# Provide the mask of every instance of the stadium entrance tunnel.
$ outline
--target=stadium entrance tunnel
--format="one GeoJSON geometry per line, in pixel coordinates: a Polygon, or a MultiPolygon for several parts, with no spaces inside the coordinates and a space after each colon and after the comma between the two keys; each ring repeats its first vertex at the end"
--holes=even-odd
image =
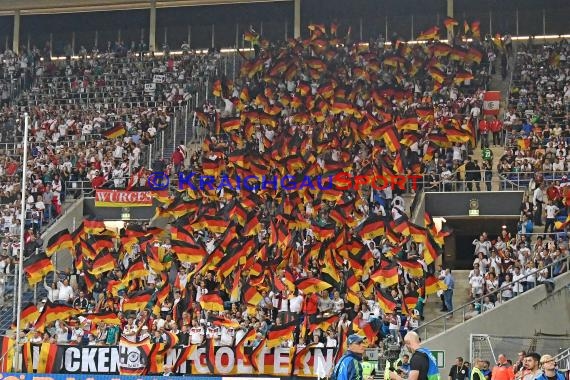
{"type": "Polygon", "coordinates": [[[489,240],[493,243],[501,232],[504,225],[514,239],[517,230],[518,216],[508,217],[446,217],[447,222],[447,226],[453,228],[453,234],[446,238],[443,256],[443,262],[444,266],[450,265],[453,269],[473,269],[474,254],[475,248],[473,241],[478,238],[483,232],[487,233],[489,240]]]}
{"type": "Polygon", "coordinates": [[[474,249],[473,240],[478,239],[483,232],[487,233],[489,240],[496,240],[505,225],[512,238],[516,236],[518,223],[520,219],[520,207],[524,195],[524,191],[496,191],[492,192],[425,192],[425,210],[434,218],[445,218],[447,227],[453,228],[453,234],[446,238],[442,260],[443,265],[456,269],[473,269],[474,249]]]}

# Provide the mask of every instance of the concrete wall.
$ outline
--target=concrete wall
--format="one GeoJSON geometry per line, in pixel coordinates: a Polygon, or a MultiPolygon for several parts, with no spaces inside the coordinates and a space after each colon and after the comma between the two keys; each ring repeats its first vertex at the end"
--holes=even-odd
{"type": "Polygon", "coordinates": [[[554,279],[555,288],[551,295],[547,293],[545,285],[541,285],[515,298],[496,308],[458,325],[445,332],[427,339],[423,344],[431,350],[445,351],[445,366],[440,370],[445,379],[454,362],[456,357],[460,356],[468,360],[470,353],[470,334],[484,334],[504,336],[523,337],[532,336],[536,333],[559,335],[570,334],[570,273],[566,273],[554,279]]]}
{"type": "Polygon", "coordinates": [[[459,192],[453,193],[446,193],[428,192],[425,196],[425,210],[429,212],[432,216],[469,216],[469,206],[470,200],[475,199],[479,200],[479,210],[481,216],[503,215],[519,215],[524,192],[520,191],[498,191],[496,192],[475,192],[465,193],[459,192]]]}

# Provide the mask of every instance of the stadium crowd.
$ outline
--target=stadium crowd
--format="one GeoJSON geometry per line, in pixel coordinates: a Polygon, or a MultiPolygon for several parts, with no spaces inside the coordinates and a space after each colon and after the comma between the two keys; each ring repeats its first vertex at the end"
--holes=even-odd
{"type": "Polygon", "coordinates": [[[193,106],[198,90],[202,89],[207,78],[216,76],[218,54],[197,55],[190,52],[177,56],[167,55],[160,57],[138,55],[136,51],[125,52],[112,46],[108,52],[92,57],[83,54],[79,59],[51,60],[49,54],[43,57],[38,49],[24,50],[19,56],[8,50],[2,54],[0,61],[2,103],[1,130],[0,184],[1,225],[3,249],[9,253],[18,245],[22,158],[22,142],[25,111],[30,115],[30,151],[28,156],[27,205],[25,227],[35,234],[61,214],[66,196],[76,197],[97,187],[125,187],[131,174],[142,167],[146,149],[160,131],[169,127],[174,113],[184,105],[193,106]],[[22,77],[22,81],[14,82],[13,78],[22,77]]]}
{"type": "MultiPolygon", "coordinates": [[[[408,208],[400,192],[389,187],[379,192],[368,186],[348,192],[299,190],[288,195],[259,189],[255,190],[178,192],[156,214],[171,220],[166,230],[143,225],[129,225],[117,235],[106,230],[102,223],[89,218],[73,233],[64,232],[48,243],[48,252],[28,258],[25,269],[31,284],[43,281],[47,296],[44,303],[25,306],[24,333],[30,343],[114,345],[124,341],[195,345],[236,346],[333,347],[342,346],[349,331],[365,334],[370,347],[401,342],[403,334],[418,328],[424,318],[423,307],[427,295],[454,289],[449,269],[439,280],[434,267],[445,233],[437,230],[429,214],[423,228],[408,221],[408,208]],[[65,246],[74,254],[74,266],[47,283],[49,255],[65,246]]],[[[430,186],[436,186],[470,163],[469,150],[474,147],[476,130],[472,109],[482,107],[482,95],[488,79],[487,52],[496,48],[492,42],[456,40],[453,46],[437,42],[413,45],[394,40],[390,47],[346,42],[334,30],[313,26],[311,40],[269,45],[262,42],[254,57],[245,59],[239,80],[221,79],[214,84],[214,94],[224,100],[225,109],[211,118],[204,108],[196,111],[196,122],[212,130],[200,155],[177,162],[180,170],[194,169],[204,175],[289,173],[298,178],[318,174],[323,176],[349,168],[355,175],[373,173],[419,173],[428,176],[430,186]]],[[[126,174],[135,174],[144,183],[140,153],[160,129],[167,128],[173,106],[192,99],[193,87],[185,87],[188,81],[199,80],[191,67],[211,67],[199,58],[120,58],[106,57],[33,64],[34,85],[18,99],[18,107],[28,110],[33,118],[31,172],[28,205],[49,220],[56,216],[66,193],[65,185],[69,180],[112,181],[111,187],[124,188],[126,174]],[[154,83],[155,75],[165,75],[153,96],[140,83],[154,83]]],[[[507,285],[524,271],[536,269],[535,283],[547,275],[541,268],[569,251],[561,242],[525,248],[525,240],[512,242],[503,233],[492,246],[485,235],[476,245],[476,266],[469,282],[487,275],[484,285],[473,287],[474,298],[505,286],[500,298],[508,300],[507,285]]],[[[498,301],[491,295],[485,305],[498,301]]],[[[446,298],[445,305],[452,310],[451,300],[446,298]]]]}
{"type": "MultiPolygon", "coordinates": [[[[45,325],[34,339],[63,343],[115,344],[122,337],[138,342],[149,334],[156,341],[164,341],[169,330],[179,335],[180,343],[200,344],[212,337],[217,345],[233,345],[252,330],[251,345],[256,345],[272,331],[293,326],[296,332],[278,343],[286,347],[294,344],[338,345],[344,330],[362,331],[368,336],[370,345],[381,345],[379,338],[389,337],[399,344],[403,333],[417,328],[422,318],[425,297],[446,286],[435,277],[432,263],[437,255],[438,232],[407,223],[408,207],[397,190],[371,191],[369,186],[360,192],[333,193],[316,197],[300,190],[287,199],[256,191],[241,194],[239,202],[218,193],[213,201],[208,193],[189,195],[206,203],[197,209],[179,194],[171,203],[158,210],[159,215],[173,217],[172,230],[154,242],[143,239],[147,227],[124,230],[118,251],[97,249],[94,256],[83,247],[74,254],[84,260],[51,284],[45,284],[48,292],[47,306],[39,305],[42,314],[59,305],[75,306],[84,312],[78,320],[70,324],[60,320],[45,325]],[[117,319],[110,326],[101,321],[86,329],[82,322],[89,321],[89,313],[116,313],[117,319]],[[209,260],[204,271],[188,251],[189,244],[209,260]],[[237,272],[232,256],[243,256],[249,274],[237,272]],[[259,251],[258,255],[232,255],[238,244],[259,251]],[[350,252],[329,247],[332,238],[352,244],[350,252]],[[113,265],[101,273],[96,263],[109,257],[113,265]],[[204,219],[201,225],[191,227],[185,213],[204,219]],[[281,273],[270,277],[260,263],[281,273]],[[142,272],[131,273],[144,261],[142,272]],[[235,227],[243,238],[231,235],[235,227]],[[125,244],[135,234],[138,241],[125,244]],[[213,217],[230,212],[226,218],[213,217]]],[[[226,109],[211,122],[203,110],[197,110],[197,122],[212,129],[212,136],[204,142],[204,155],[190,160],[205,175],[243,171],[251,173],[286,169],[301,175],[308,167],[320,174],[340,169],[345,161],[351,163],[355,174],[371,170],[438,174],[458,167],[467,159],[468,145],[473,143],[474,127],[469,116],[472,107],[480,107],[487,79],[486,50],[495,48],[487,42],[411,45],[393,40],[392,48],[350,43],[340,49],[335,46],[336,32],[319,30],[309,44],[292,41],[265,47],[242,65],[241,77],[233,83],[224,77],[214,84],[214,94],[226,100],[226,109]],[[297,148],[301,158],[299,162],[291,160],[297,148]],[[399,154],[401,139],[404,153],[399,154]]],[[[52,93],[72,103],[83,99],[79,90],[86,85],[74,80],[86,72],[77,64],[60,63],[60,74],[48,76],[40,88],[52,87],[52,93]],[[71,74],[69,83],[57,78],[66,69],[71,74]]],[[[45,100],[29,92],[28,101],[45,100]]],[[[97,94],[88,107],[97,105],[97,94]]],[[[97,241],[105,239],[91,232],[97,241]]],[[[88,118],[74,122],[87,124],[88,118]]]]}

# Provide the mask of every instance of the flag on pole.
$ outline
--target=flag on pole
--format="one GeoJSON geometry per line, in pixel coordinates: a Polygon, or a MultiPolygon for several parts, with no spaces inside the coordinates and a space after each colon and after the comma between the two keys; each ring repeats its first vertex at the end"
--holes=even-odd
{"type": "Polygon", "coordinates": [[[486,91],[484,95],[483,112],[484,115],[493,115],[497,116],[499,114],[501,95],[500,91],[486,91]]]}

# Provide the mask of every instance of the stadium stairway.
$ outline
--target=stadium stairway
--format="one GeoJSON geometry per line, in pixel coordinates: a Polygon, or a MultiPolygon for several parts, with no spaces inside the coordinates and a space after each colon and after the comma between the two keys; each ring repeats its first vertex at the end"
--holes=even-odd
{"type": "MultiPolygon", "coordinates": [[[[453,297],[453,304],[455,308],[471,301],[469,295],[470,287],[467,279],[469,272],[468,270],[456,270],[452,272],[455,279],[455,285],[453,297]]],[[[424,328],[420,325],[421,335],[422,339],[426,339],[454,326],[463,323],[463,316],[457,313],[451,318],[447,320],[444,316],[438,320],[433,322],[428,326],[424,328]]],[[[442,302],[440,298],[435,294],[428,296],[424,309],[424,316],[426,322],[434,319],[445,314],[444,312],[441,312],[442,302]]]]}

